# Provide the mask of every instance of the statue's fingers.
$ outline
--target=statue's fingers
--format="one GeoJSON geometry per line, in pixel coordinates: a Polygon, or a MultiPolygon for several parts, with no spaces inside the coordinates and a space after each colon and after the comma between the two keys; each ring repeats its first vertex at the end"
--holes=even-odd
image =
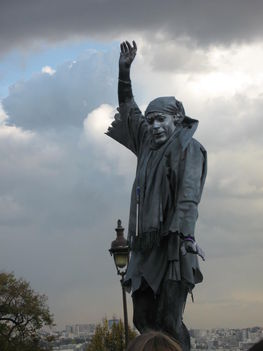
{"type": "Polygon", "coordinates": [[[132,51],[132,47],[130,43],[127,41],[126,40],[126,44],[127,46],[129,51],[131,52],[132,51]]]}
{"type": "Polygon", "coordinates": [[[128,48],[126,42],[123,42],[122,44],[124,49],[124,53],[127,53],[128,52],[128,48]]]}
{"type": "Polygon", "coordinates": [[[136,53],[137,49],[137,45],[135,41],[132,41],[133,47],[133,48],[135,51],[136,53]]]}
{"type": "Polygon", "coordinates": [[[124,47],[122,42],[120,45],[120,47],[121,53],[124,54],[125,52],[124,47]]]}

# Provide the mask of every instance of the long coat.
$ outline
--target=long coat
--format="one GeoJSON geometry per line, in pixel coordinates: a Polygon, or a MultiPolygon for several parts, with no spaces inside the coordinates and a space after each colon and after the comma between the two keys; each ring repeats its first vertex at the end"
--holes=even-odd
{"type": "Polygon", "coordinates": [[[137,167],[135,181],[132,189],[130,211],[128,237],[132,250],[131,258],[126,276],[127,285],[131,286],[133,292],[140,287],[141,279],[144,278],[156,294],[164,277],[175,280],[185,280],[193,286],[203,280],[199,267],[197,255],[192,253],[182,253],[181,249],[184,242],[184,237],[189,236],[194,237],[195,226],[198,215],[197,205],[200,201],[206,175],[206,152],[202,145],[192,137],[198,125],[198,121],[185,116],[182,126],[177,126],[171,137],[159,148],[154,147],[148,128],[147,122],[133,99],[128,103],[120,104],[119,113],[115,115],[115,120],[109,128],[106,134],[131,150],[137,157],[137,167]],[[137,216],[138,216],[139,230],[136,235],[137,216]],[[139,209],[137,205],[138,200],[138,188],[139,190],[139,209]]]}

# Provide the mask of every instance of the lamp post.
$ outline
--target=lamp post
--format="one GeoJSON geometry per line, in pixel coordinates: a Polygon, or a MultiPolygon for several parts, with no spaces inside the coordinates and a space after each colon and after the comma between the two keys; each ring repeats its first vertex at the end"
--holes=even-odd
{"type": "Polygon", "coordinates": [[[120,218],[117,222],[116,235],[116,239],[111,243],[111,247],[109,250],[110,254],[113,255],[114,260],[117,271],[117,274],[121,276],[121,281],[120,279],[122,289],[123,305],[124,322],[125,332],[125,344],[127,348],[128,342],[128,320],[127,307],[126,292],[124,286],[124,277],[126,273],[129,260],[129,248],[128,243],[124,236],[124,229],[121,224],[120,218]]]}

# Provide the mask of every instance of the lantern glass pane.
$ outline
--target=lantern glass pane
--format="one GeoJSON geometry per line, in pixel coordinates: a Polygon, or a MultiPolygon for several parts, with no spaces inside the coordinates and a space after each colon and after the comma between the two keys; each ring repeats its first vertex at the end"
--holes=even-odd
{"type": "Polygon", "coordinates": [[[115,263],[118,268],[124,268],[128,263],[128,255],[124,253],[116,253],[114,256],[115,263]]]}

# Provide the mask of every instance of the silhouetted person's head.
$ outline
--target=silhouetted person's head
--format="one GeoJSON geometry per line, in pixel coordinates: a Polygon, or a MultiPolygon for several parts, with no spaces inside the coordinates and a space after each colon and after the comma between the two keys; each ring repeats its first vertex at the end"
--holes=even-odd
{"type": "Polygon", "coordinates": [[[261,340],[252,346],[248,351],[262,351],[263,349],[263,339],[261,340]]]}
{"type": "Polygon", "coordinates": [[[165,334],[161,332],[153,331],[149,331],[151,332],[144,333],[132,340],[128,347],[127,351],[182,351],[182,349],[177,341],[176,341],[170,337],[165,334]]]}

